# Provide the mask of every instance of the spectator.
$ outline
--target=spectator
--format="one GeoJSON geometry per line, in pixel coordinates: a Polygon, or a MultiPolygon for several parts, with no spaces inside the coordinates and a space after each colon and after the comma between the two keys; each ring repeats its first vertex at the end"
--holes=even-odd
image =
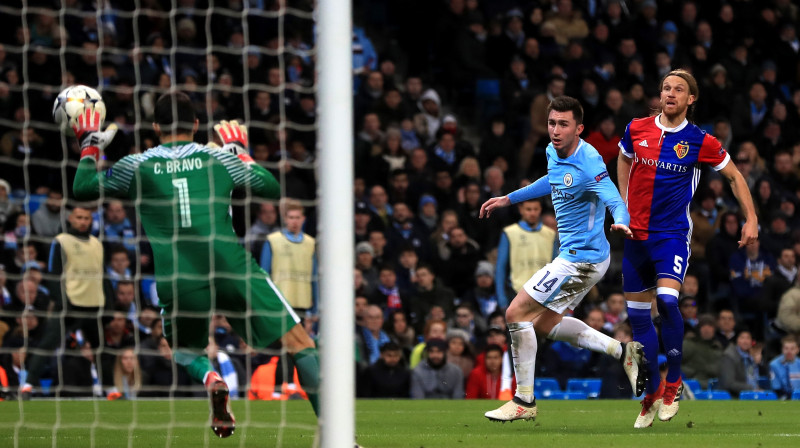
{"type": "Polygon", "coordinates": [[[736,333],[735,329],[736,325],[736,320],[733,311],[729,309],[721,309],[717,315],[717,321],[716,323],[717,327],[716,338],[721,344],[723,348],[727,348],[730,344],[735,342],[736,338],[736,333]]]}
{"type": "Polygon", "coordinates": [[[750,298],[754,305],[755,305],[769,317],[776,316],[781,298],[796,282],[798,270],[796,263],[796,256],[794,250],[788,247],[781,250],[777,263],[775,275],[771,276],[765,280],[760,296],[757,298],[750,298]]]}
{"type": "Polygon", "coordinates": [[[749,330],[742,330],[738,332],[735,344],[731,344],[724,352],[720,365],[719,376],[719,385],[720,389],[726,390],[737,398],[742,391],[759,390],[758,379],[760,375],[762,360],[760,350],[755,349],[755,343],[749,330]]]}
{"type": "Polygon", "coordinates": [[[723,353],[724,346],[716,336],[717,331],[713,315],[701,315],[698,320],[698,329],[697,334],[687,334],[684,342],[683,357],[681,366],[683,374],[687,378],[697,379],[703,388],[707,387],[709,379],[718,377],[720,370],[720,363],[723,353]]]}
{"type": "Polygon", "coordinates": [[[399,289],[405,291],[410,291],[413,289],[416,282],[416,268],[419,262],[419,259],[413,246],[406,245],[401,248],[398,257],[399,262],[396,269],[397,284],[399,289]]]}
{"type": "Polygon", "coordinates": [[[684,334],[692,333],[692,334],[696,335],[698,329],[697,327],[699,323],[697,316],[698,308],[696,298],[688,295],[681,298],[679,305],[679,307],[684,323],[684,334]]]}
{"type": "MultiPolygon", "coordinates": [[[[484,351],[484,364],[476,366],[471,372],[468,378],[466,390],[466,399],[500,399],[502,380],[502,372],[504,351],[500,346],[494,345],[490,345],[484,351]]],[[[515,387],[514,381],[512,382],[512,391],[515,387]]]]}
{"type": "Polygon", "coordinates": [[[519,222],[504,228],[499,242],[495,275],[498,303],[501,309],[507,307],[509,303],[508,296],[514,292],[521,290],[525,282],[537,271],[552,260],[557,251],[556,240],[556,232],[550,228],[543,225],[541,219],[543,204],[540,200],[536,199],[520,203],[518,209],[522,218],[519,222]]]}
{"type": "Polygon", "coordinates": [[[384,326],[384,331],[403,351],[403,355],[405,359],[409,359],[412,350],[416,343],[416,336],[413,328],[409,325],[407,315],[401,310],[395,310],[390,313],[384,326]]]}
{"type": "Polygon", "coordinates": [[[473,286],[474,273],[478,263],[482,257],[478,243],[468,238],[463,228],[455,227],[448,233],[448,241],[440,248],[436,259],[437,269],[444,284],[452,288],[457,297],[463,297],[464,293],[473,286]]]}
{"type": "Polygon", "coordinates": [[[121,244],[131,253],[136,252],[135,230],[127,216],[125,209],[121,201],[117,200],[111,200],[105,208],[104,231],[105,242],[121,244]]]}
{"type": "Polygon", "coordinates": [[[735,252],[730,260],[732,295],[731,304],[740,316],[751,321],[755,319],[755,314],[761,311],[750,306],[750,297],[758,297],[763,287],[763,282],[775,273],[775,261],[771,255],[760,249],[760,243],[756,241],[735,252]]]}
{"type": "Polygon", "coordinates": [[[777,316],[775,323],[782,330],[792,334],[800,334],[800,286],[796,281],[793,287],[788,290],[782,297],[778,307],[777,316]]]}
{"type": "Polygon", "coordinates": [[[794,391],[800,390],[800,359],[798,359],[799,348],[797,338],[792,334],[781,339],[782,347],[782,354],[772,360],[769,364],[770,369],[771,387],[782,399],[787,399],[791,398],[794,391]]]}
{"type": "Polygon", "coordinates": [[[365,311],[364,322],[364,326],[361,332],[367,351],[365,354],[370,364],[374,364],[381,356],[380,347],[390,341],[389,337],[383,330],[383,311],[378,305],[369,305],[365,311]]]}
{"type": "Polygon", "coordinates": [[[435,141],[435,137],[442,123],[441,101],[437,92],[432,89],[427,89],[422,94],[417,104],[421,112],[413,117],[416,131],[421,137],[425,145],[430,145],[435,141]]]}
{"type": "Polygon", "coordinates": [[[596,148],[603,158],[604,163],[608,164],[617,157],[619,150],[618,144],[620,140],[620,136],[616,132],[614,120],[612,115],[608,114],[603,116],[598,122],[595,130],[588,135],[586,141],[596,148]]]}
{"type": "Polygon", "coordinates": [[[157,319],[152,322],[151,332],[148,337],[141,339],[139,358],[139,362],[142,374],[142,384],[146,385],[145,389],[149,389],[146,395],[153,396],[168,396],[168,388],[173,384],[172,359],[172,353],[167,340],[163,336],[162,320],[157,319]]]}
{"type": "Polygon", "coordinates": [[[604,313],[603,317],[605,322],[602,329],[611,334],[617,326],[627,320],[626,302],[622,293],[616,290],[608,295],[605,302],[601,305],[601,309],[604,313]]]}
{"type": "Polygon", "coordinates": [[[414,216],[409,207],[405,203],[399,202],[394,204],[393,208],[393,212],[387,232],[388,234],[387,240],[389,248],[389,252],[394,253],[400,250],[401,247],[408,246],[414,247],[420,259],[427,259],[430,257],[427,242],[427,234],[426,229],[417,227],[414,220],[414,216]]]}
{"type": "Polygon", "coordinates": [[[130,264],[130,260],[128,252],[125,247],[118,245],[113,245],[108,251],[108,263],[106,269],[106,276],[110,279],[112,287],[116,289],[118,282],[124,280],[132,280],[132,274],[129,268],[130,264]]]}
{"type": "Polygon", "coordinates": [[[380,347],[380,358],[366,369],[361,377],[359,396],[371,398],[408,398],[409,396],[411,374],[404,362],[401,348],[396,342],[387,342],[380,347]]]}
{"type": "Polygon", "coordinates": [[[409,300],[405,291],[401,291],[397,283],[397,276],[395,270],[394,265],[387,263],[382,265],[379,271],[379,281],[376,289],[369,297],[370,304],[378,306],[387,315],[396,311],[407,311],[410,305],[409,300]]]}
{"type": "Polygon", "coordinates": [[[5,180],[0,178],[0,229],[4,226],[8,217],[14,215],[20,211],[19,207],[15,203],[10,200],[9,196],[11,192],[11,185],[5,180]]]}
{"type": "Polygon", "coordinates": [[[114,366],[113,381],[114,387],[108,395],[109,400],[121,398],[132,400],[136,399],[142,387],[141,370],[133,348],[125,348],[117,357],[114,366]]]}
{"type": "Polygon", "coordinates": [[[433,339],[446,339],[447,325],[444,320],[430,320],[425,323],[424,329],[422,333],[423,341],[417,344],[412,350],[409,365],[412,369],[418,365],[422,358],[428,340],[433,339]]]}
{"type": "Polygon", "coordinates": [[[430,339],[426,345],[426,358],[412,370],[410,394],[412,399],[464,399],[464,381],[461,369],[454,365],[447,363],[446,355],[447,345],[444,339],[430,339]]]}
{"type": "Polygon", "coordinates": [[[581,12],[573,9],[573,2],[570,0],[560,0],[556,2],[556,11],[551,18],[549,18],[543,25],[552,25],[556,31],[555,35],[556,43],[563,48],[573,39],[582,39],[588,36],[589,32],[588,26],[581,16],[581,12]]]}
{"type": "Polygon", "coordinates": [[[258,254],[260,256],[264,242],[266,241],[266,237],[274,232],[280,231],[281,228],[278,222],[278,215],[276,207],[273,203],[265,202],[260,204],[254,222],[249,227],[245,236],[245,242],[251,245],[251,251],[254,255],[258,254]]]}
{"type": "Polygon", "coordinates": [[[369,242],[365,241],[357,244],[355,248],[356,262],[356,269],[361,272],[362,278],[365,283],[365,288],[372,292],[377,288],[378,282],[378,272],[373,262],[375,251],[369,242]]]}
{"type": "Polygon", "coordinates": [[[280,231],[269,234],[261,252],[260,265],[268,273],[285,297],[289,304],[298,314],[310,316],[316,315],[319,298],[318,293],[318,280],[316,246],[316,240],[302,230],[306,219],[304,207],[298,200],[287,200],[282,206],[284,228],[280,231]]]}
{"type": "Polygon", "coordinates": [[[457,366],[461,369],[465,379],[468,378],[469,374],[475,366],[475,358],[473,352],[473,346],[469,339],[469,334],[463,330],[458,328],[450,328],[447,332],[447,358],[448,362],[457,366]]]}
{"type": "Polygon", "coordinates": [[[438,205],[436,198],[429,194],[425,194],[420,197],[418,208],[418,212],[416,217],[417,225],[428,234],[428,238],[430,239],[430,235],[435,231],[438,220],[437,204],[438,205]]]}
{"type": "Polygon", "coordinates": [[[479,261],[475,270],[475,287],[465,293],[462,298],[462,303],[467,304],[480,316],[485,319],[494,312],[500,309],[499,301],[497,295],[494,283],[494,268],[489,261],[479,261]]]}
{"type": "Polygon", "coordinates": [[[729,211],[722,214],[718,220],[720,224],[719,230],[709,242],[706,249],[706,253],[710,272],[710,286],[712,293],[712,298],[723,297],[727,297],[730,291],[730,272],[728,263],[732,256],[738,249],[738,243],[740,236],[740,228],[738,214],[729,211]]]}
{"type": "Polygon", "coordinates": [[[33,232],[37,235],[48,238],[54,237],[61,231],[61,212],[63,205],[63,195],[61,191],[56,190],[52,190],[48,193],[46,202],[32,215],[31,222],[33,228],[33,232]]]}
{"type": "Polygon", "coordinates": [[[412,324],[418,332],[422,330],[425,324],[425,319],[434,307],[440,307],[444,312],[444,320],[452,317],[455,296],[452,290],[444,286],[437,279],[432,269],[429,265],[419,264],[416,271],[417,281],[417,288],[412,294],[410,309],[410,316],[412,324]]]}

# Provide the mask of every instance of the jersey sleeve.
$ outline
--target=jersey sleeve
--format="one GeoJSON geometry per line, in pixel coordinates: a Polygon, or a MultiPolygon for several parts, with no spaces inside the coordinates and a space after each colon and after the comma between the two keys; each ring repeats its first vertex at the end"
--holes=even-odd
{"type": "Polygon", "coordinates": [[[597,168],[585,170],[593,177],[586,180],[586,189],[596,194],[609,210],[613,218],[615,224],[620,224],[629,225],[630,221],[630,216],[617,188],[611,180],[600,155],[598,154],[590,165],[597,168]]]}
{"type": "Polygon", "coordinates": [[[631,122],[626,127],[625,131],[623,136],[619,142],[618,145],[621,151],[626,157],[630,158],[634,158],[634,153],[632,141],[630,133],[630,128],[631,122]]]}
{"type": "Polygon", "coordinates": [[[96,161],[91,157],[84,157],[79,163],[73,185],[73,191],[77,200],[94,200],[99,198],[101,189],[105,195],[127,199],[131,182],[134,176],[137,164],[132,156],[126,156],[104,172],[97,172],[96,161]]]}
{"type": "Polygon", "coordinates": [[[515,204],[543,196],[551,192],[551,188],[549,184],[549,180],[546,174],[533,183],[508,194],[508,197],[512,204],[515,204]]]}
{"type": "Polygon", "coordinates": [[[280,186],[278,182],[272,174],[262,167],[254,163],[246,163],[232,154],[227,152],[216,150],[211,150],[214,157],[221,162],[232,179],[235,188],[249,188],[256,195],[263,198],[272,199],[276,199],[280,197],[280,186]]]}
{"type": "Polygon", "coordinates": [[[724,168],[730,160],[730,156],[715,137],[706,133],[699,152],[699,156],[698,161],[702,163],[706,163],[712,166],[717,171],[718,171],[724,168]]]}

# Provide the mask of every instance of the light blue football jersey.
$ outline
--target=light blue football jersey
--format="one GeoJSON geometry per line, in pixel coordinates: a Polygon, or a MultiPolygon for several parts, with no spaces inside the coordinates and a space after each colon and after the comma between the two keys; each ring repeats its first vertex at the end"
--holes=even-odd
{"type": "Polygon", "coordinates": [[[534,183],[508,195],[513,204],[550,193],[555,211],[561,246],[559,256],[569,261],[578,262],[600,263],[609,257],[610,248],[604,232],[605,206],[611,211],[615,223],[628,225],[630,221],[629,213],[616,187],[610,179],[602,158],[594,147],[581,139],[575,151],[567,158],[561,160],[551,142],[547,147],[548,173],[534,183]]]}

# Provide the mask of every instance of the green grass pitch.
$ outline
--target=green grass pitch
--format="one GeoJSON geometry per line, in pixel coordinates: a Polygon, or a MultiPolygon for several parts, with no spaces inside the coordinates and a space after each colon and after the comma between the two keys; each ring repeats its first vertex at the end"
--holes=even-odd
{"type": "MultiPolygon", "coordinates": [[[[670,423],[655,422],[652,428],[637,431],[632,428],[639,406],[636,401],[539,401],[539,416],[535,422],[491,423],[482,415],[501,403],[492,401],[464,401],[358,400],[357,405],[357,442],[368,448],[401,447],[408,448],[427,447],[646,447],[800,447],[800,402],[684,401],[677,417],[670,423]]],[[[204,401],[155,401],[117,402],[63,401],[0,402],[0,447],[196,447],[208,446],[213,447],[311,447],[315,436],[315,420],[307,402],[247,402],[239,400],[233,403],[238,425],[235,435],[228,439],[216,439],[207,425],[208,407],[204,401]],[[24,419],[20,420],[20,408],[24,409],[24,419]]]]}

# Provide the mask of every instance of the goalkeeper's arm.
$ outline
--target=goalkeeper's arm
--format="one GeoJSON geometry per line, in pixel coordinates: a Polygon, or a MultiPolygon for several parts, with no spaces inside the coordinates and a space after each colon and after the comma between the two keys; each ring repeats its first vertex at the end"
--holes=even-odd
{"type": "Polygon", "coordinates": [[[247,188],[257,196],[269,199],[276,199],[280,197],[280,187],[278,182],[272,174],[262,167],[256,164],[249,154],[247,128],[236,121],[229,122],[224,120],[213,127],[223,143],[222,152],[230,153],[238,158],[241,164],[245,164],[244,176],[241,172],[241,167],[232,167],[226,164],[232,175],[236,188],[247,188]]]}
{"type": "Polygon", "coordinates": [[[124,197],[127,192],[132,175],[130,171],[132,164],[128,156],[119,161],[113,168],[104,173],[97,173],[97,161],[102,150],[112,141],[117,130],[117,126],[113,123],[107,127],[105,131],[100,131],[100,114],[92,109],[86,109],[85,113],[79,117],[73,129],[78,140],[81,145],[81,157],[73,184],[73,190],[76,200],[95,200],[99,198],[101,189],[105,191],[108,195],[124,197]]]}

